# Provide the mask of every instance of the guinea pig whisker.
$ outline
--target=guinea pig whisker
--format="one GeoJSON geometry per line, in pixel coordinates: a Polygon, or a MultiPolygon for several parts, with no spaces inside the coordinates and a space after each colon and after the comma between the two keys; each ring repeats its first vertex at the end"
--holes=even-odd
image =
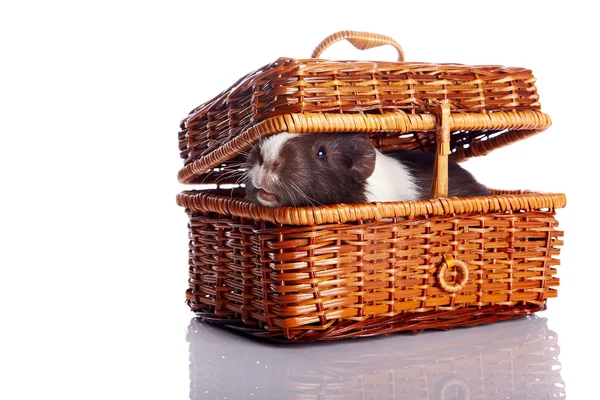
{"type": "Polygon", "coordinates": [[[203,178],[200,184],[205,184],[206,180],[212,177],[215,173],[215,171],[211,169],[203,178]]]}
{"type": "Polygon", "coordinates": [[[230,171],[220,175],[215,181],[215,183],[219,183],[225,181],[223,180],[228,180],[237,177],[239,174],[240,176],[242,175],[246,172],[244,171],[230,171]]]}
{"type": "Polygon", "coordinates": [[[215,181],[215,183],[221,182],[224,179],[228,178],[229,174],[233,173],[234,175],[238,173],[242,174],[246,172],[247,171],[234,170],[225,172],[221,172],[222,168],[212,168],[206,173],[205,174],[200,184],[205,184],[207,180],[214,178],[217,173],[220,173],[215,181]]]}
{"type": "Polygon", "coordinates": [[[262,136],[259,131],[260,130],[256,129],[258,125],[253,123],[249,129],[254,130],[256,133],[257,137],[257,141],[260,145],[262,142],[262,136]]]}
{"type": "MultiPolygon", "coordinates": [[[[256,143],[260,145],[262,142],[262,136],[259,131],[257,128],[256,130],[257,124],[252,124],[248,129],[246,132],[253,131],[256,133],[256,143]]],[[[245,139],[244,142],[249,148],[253,148],[256,144],[253,144],[249,139],[245,139]]],[[[238,150],[238,153],[247,157],[249,156],[249,151],[242,151],[238,150]]],[[[227,139],[223,141],[220,141],[220,144],[223,145],[229,139],[227,139]]]]}
{"type": "Polygon", "coordinates": [[[224,176],[228,175],[228,172],[224,172],[218,171],[219,172],[217,176],[216,181],[217,181],[221,180],[224,176]]]}
{"type": "MultiPolygon", "coordinates": [[[[297,185],[292,182],[289,183],[292,185],[294,192],[295,192],[305,198],[304,199],[308,201],[309,204],[312,203],[311,199],[310,199],[304,195],[304,193],[299,189],[297,185]]],[[[290,198],[293,199],[297,196],[292,196],[290,193],[290,198]]],[[[294,206],[296,206],[295,203],[294,201],[294,206]]]]}
{"type": "MultiPolygon", "coordinates": [[[[223,145],[229,142],[229,141],[228,137],[227,139],[220,140],[217,138],[211,140],[217,143],[222,146],[223,145]]],[[[249,154],[248,152],[240,150],[238,150],[237,153],[243,155],[248,156],[249,154]]],[[[246,140],[244,143],[252,147],[252,143],[246,140]]]]}
{"type": "Polygon", "coordinates": [[[235,183],[235,185],[240,185],[242,180],[245,179],[246,179],[246,175],[244,174],[239,177],[238,178],[235,183]]]}
{"type": "Polygon", "coordinates": [[[286,184],[282,182],[283,187],[286,192],[286,193],[291,200],[294,207],[297,207],[295,200],[295,195],[294,197],[290,189],[286,184]]]}
{"type": "MultiPolygon", "coordinates": [[[[302,190],[298,184],[299,183],[293,183],[294,186],[298,193],[306,199],[312,205],[320,205],[322,206],[325,205],[317,201],[313,198],[309,196],[302,190]]],[[[303,186],[307,185],[308,187],[310,184],[310,182],[303,182],[305,183],[303,186]]],[[[304,176],[304,174],[300,174],[300,176],[304,176]]]]}
{"type": "Polygon", "coordinates": [[[236,169],[227,170],[223,172],[222,170],[226,169],[225,168],[221,168],[223,169],[219,172],[222,172],[223,176],[225,174],[231,174],[244,173],[246,172],[245,169],[236,168],[236,169]]]}
{"type": "Polygon", "coordinates": [[[231,175],[227,177],[224,177],[223,180],[225,180],[225,179],[229,182],[234,181],[235,183],[233,184],[238,184],[238,181],[244,178],[244,176],[242,175],[231,175]]]}
{"type": "Polygon", "coordinates": [[[293,186],[297,192],[298,193],[306,199],[310,204],[310,205],[315,206],[315,204],[317,204],[323,206],[323,204],[318,202],[314,199],[310,197],[305,193],[294,183],[292,183],[293,186]]]}

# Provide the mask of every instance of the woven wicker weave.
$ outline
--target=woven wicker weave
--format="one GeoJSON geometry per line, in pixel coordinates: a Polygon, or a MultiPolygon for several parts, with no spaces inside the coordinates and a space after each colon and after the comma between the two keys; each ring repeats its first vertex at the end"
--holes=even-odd
{"type": "MultiPolygon", "coordinates": [[[[315,214],[328,221],[327,210],[334,216],[352,216],[352,206],[314,207],[309,210],[292,208],[280,209],[261,208],[264,213],[250,211],[247,217],[228,216],[227,204],[247,202],[201,193],[185,192],[178,198],[190,214],[190,287],[187,298],[192,310],[207,319],[226,318],[235,327],[240,320],[255,335],[277,339],[304,340],[332,339],[426,328],[446,328],[460,324],[476,324],[478,319],[497,320],[522,315],[510,309],[499,312],[493,305],[519,306],[527,304],[542,307],[546,298],[555,296],[557,255],[561,235],[552,211],[536,211],[540,208],[551,210],[564,204],[564,195],[517,194],[467,199],[441,199],[403,204],[423,212],[430,208],[433,216],[415,214],[402,221],[382,210],[377,221],[356,210],[354,222],[326,223],[316,220],[315,214]],[[444,255],[449,255],[468,264],[470,280],[457,292],[443,291],[438,282],[444,255]],[[288,224],[266,222],[269,213],[289,216],[288,224]],[[472,207],[465,213],[454,213],[452,202],[472,207]],[[319,225],[294,226],[293,222],[306,224],[305,215],[319,225]],[[369,326],[353,323],[342,328],[340,321],[368,322],[369,326]],[[373,325],[373,318],[389,318],[389,324],[381,320],[373,325]],[[462,310],[463,320],[449,312],[462,310]],[[220,215],[209,210],[223,208],[220,215]],[[449,215],[444,215],[444,206],[451,210],[449,215]]],[[[460,277],[456,271],[443,277],[452,284],[460,277]]]]}
{"type": "Polygon", "coordinates": [[[190,399],[242,399],[247,398],[270,399],[440,399],[538,399],[565,398],[565,388],[562,378],[557,334],[548,329],[546,319],[532,317],[522,320],[469,330],[456,330],[436,335],[403,336],[381,340],[344,342],[325,348],[316,345],[282,346],[254,341],[231,335],[216,328],[193,320],[188,329],[188,337],[190,356],[190,399]]]}
{"type": "MultiPolygon", "coordinates": [[[[191,309],[206,319],[257,335],[280,340],[318,340],[477,324],[526,314],[543,308],[547,298],[555,296],[558,248],[562,243],[553,211],[566,205],[565,195],[498,190],[490,197],[447,198],[447,158],[460,160],[479,155],[544,130],[552,123],[541,110],[530,70],[492,66],[468,66],[396,62],[385,63],[282,59],[245,77],[216,98],[194,110],[183,122],[179,145],[185,165],[179,174],[180,181],[231,184],[238,178],[230,177],[243,153],[262,136],[285,131],[302,133],[358,131],[368,133],[374,145],[382,151],[400,148],[436,152],[437,158],[431,201],[272,208],[254,205],[243,199],[243,189],[182,192],[176,200],[190,215],[190,286],[187,297],[191,309]]],[[[350,38],[359,49],[381,44],[392,44],[403,58],[402,50],[391,38],[344,31],[325,40],[316,53],[340,38],[350,38]]]]}

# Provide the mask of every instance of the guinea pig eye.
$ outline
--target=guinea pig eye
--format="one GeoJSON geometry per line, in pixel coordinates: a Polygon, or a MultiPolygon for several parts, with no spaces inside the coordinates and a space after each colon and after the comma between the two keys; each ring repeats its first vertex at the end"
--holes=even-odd
{"type": "Polygon", "coordinates": [[[317,151],[316,155],[318,159],[323,160],[327,159],[326,158],[326,152],[325,147],[321,146],[317,151]]]}

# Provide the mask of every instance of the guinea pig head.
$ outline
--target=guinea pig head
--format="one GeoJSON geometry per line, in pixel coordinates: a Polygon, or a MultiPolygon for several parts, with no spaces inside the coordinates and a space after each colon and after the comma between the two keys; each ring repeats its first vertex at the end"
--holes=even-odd
{"type": "Polygon", "coordinates": [[[376,152],[367,135],[356,133],[334,133],[300,134],[280,133],[264,139],[251,150],[247,159],[248,168],[245,179],[246,197],[254,203],[272,207],[320,205],[342,203],[366,203],[366,180],[375,170],[376,152]]]}

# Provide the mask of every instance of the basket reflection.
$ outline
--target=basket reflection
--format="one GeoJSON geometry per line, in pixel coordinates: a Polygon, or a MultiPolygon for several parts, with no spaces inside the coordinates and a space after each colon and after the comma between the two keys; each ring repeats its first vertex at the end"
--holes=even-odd
{"type": "Polygon", "coordinates": [[[250,339],[192,319],[188,329],[187,339],[190,347],[190,399],[199,399],[424,399],[548,399],[565,397],[565,387],[560,373],[559,350],[556,333],[548,329],[546,318],[531,316],[526,318],[465,329],[456,329],[444,332],[425,332],[419,335],[396,334],[392,336],[324,343],[300,344],[280,344],[250,339]]]}

